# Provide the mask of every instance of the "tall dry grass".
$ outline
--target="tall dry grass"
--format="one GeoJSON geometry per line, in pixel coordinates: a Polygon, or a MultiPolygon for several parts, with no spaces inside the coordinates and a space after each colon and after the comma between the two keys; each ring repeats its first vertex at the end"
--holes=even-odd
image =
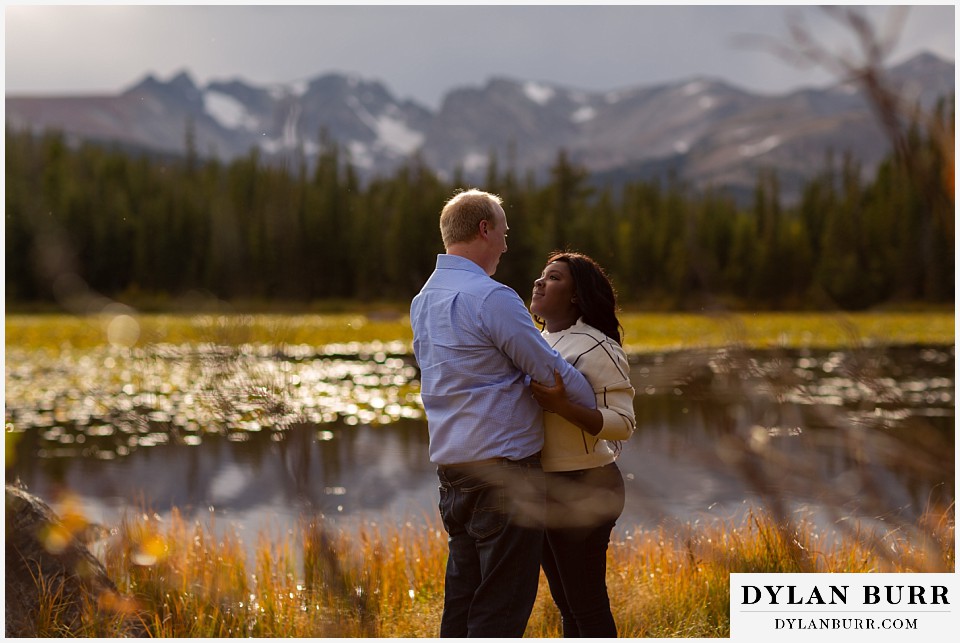
{"type": "MultiPolygon", "coordinates": [[[[87,605],[81,636],[116,636],[120,618],[135,614],[152,637],[437,637],[442,606],[447,539],[438,520],[410,522],[397,526],[366,525],[357,531],[330,530],[319,520],[303,520],[299,533],[273,539],[260,536],[254,547],[248,548],[233,528],[187,521],[175,510],[167,521],[146,513],[124,518],[103,547],[105,567],[126,599],[122,606],[87,605]]],[[[918,540],[903,534],[877,534],[865,529],[852,533],[826,533],[807,520],[793,521],[787,530],[766,511],[754,510],[738,521],[687,524],[616,532],[608,553],[608,588],[620,636],[640,638],[729,637],[729,573],[734,572],[953,572],[954,506],[926,511],[917,527],[929,536],[918,540]],[[900,554],[894,560],[876,548],[877,537],[900,554]]],[[[526,633],[526,637],[560,637],[559,617],[542,576],[540,591],[526,633]]],[[[58,621],[56,588],[43,588],[49,592],[37,629],[51,636],[66,632],[58,621]]]]}

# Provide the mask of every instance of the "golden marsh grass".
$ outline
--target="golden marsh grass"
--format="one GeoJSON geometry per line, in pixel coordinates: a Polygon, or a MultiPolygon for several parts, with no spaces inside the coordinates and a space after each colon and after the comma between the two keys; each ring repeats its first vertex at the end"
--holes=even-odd
{"type": "MultiPolygon", "coordinates": [[[[401,342],[408,348],[413,339],[409,320],[405,315],[331,314],[313,315],[291,314],[220,315],[212,314],[184,315],[140,314],[124,309],[111,309],[103,314],[86,316],[12,314],[5,317],[6,345],[29,349],[89,348],[113,341],[128,345],[159,343],[174,344],[212,342],[228,345],[249,343],[317,345],[382,342],[401,342]]],[[[705,314],[624,312],[621,317],[628,353],[727,346],[733,343],[749,348],[841,348],[864,344],[953,344],[955,340],[955,316],[953,311],[924,312],[816,313],[757,313],[705,314]]]]}
{"type": "MultiPolygon", "coordinates": [[[[146,513],[123,519],[105,547],[106,569],[128,599],[112,621],[109,608],[88,606],[82,636],[114,636],[120,616],[135,615],[153,637],[436,637],[442,608],[446,539],[438,520],[416,521],[394,526],[365,525],[357,532],[327,531],[322,522],[305,519],[299,532],[276,539],[259,537],[251,557],[235,530],[187,522],[175,510],[165,522],[146,513]]],[[[636,529],[613,537],[608,554],[608,587],[621,636],[638,638],[729,637],[729,572],[953,572],[955,521],[952,506],[928,512],[920,520],[927,536],[919,541],[888,535],[885,543],[900,553],[895,560],[877,551],[868,532],[835,540],[801,519],[786,528],[762,511],[751,511],[742,521],[636,529]]],[[[540,589],[526,637],[560,637],[559,617],[542,575],[540,589]]],[[[45,602],[43,632],[57,633],[55,595],[45,602]]]]}

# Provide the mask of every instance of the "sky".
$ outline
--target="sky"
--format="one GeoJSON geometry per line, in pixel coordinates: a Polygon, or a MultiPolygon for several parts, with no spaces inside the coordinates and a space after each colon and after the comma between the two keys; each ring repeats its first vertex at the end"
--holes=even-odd
{"type": "MultiPolygon", "coordinates": [[[[686,80],[699,76],[717,78],[754,92],[773,93],[828,84],[836,78],[821,68],[804,68],[788,63],[764,47],[744,45],[742,38],[750,35],[782,40],[799,19],[831,53],[851,54],[859,51],[851,32],[815,5],[612,5],[596,6],[553,4],[421,5],[152,5],[78,5],[36,6],[5,3],[5,95],[118,94],[150,73],[163,81],[186,69],[197,83],[238,79],[257,85],[304,81],[329,72],[348,73],[384,83],[395,97],[412,99],[436,109],[447,91],[461,86],[480,87],[494,76],[546,82],[574,89],[604,91],[686,80]]],[[[861,6],[881,31],[899,34],[889,62],[898,63],[924,50],[954,61],[956,13],[952,4],[911,6],[902,14],[890,5],[861,6]]]]}

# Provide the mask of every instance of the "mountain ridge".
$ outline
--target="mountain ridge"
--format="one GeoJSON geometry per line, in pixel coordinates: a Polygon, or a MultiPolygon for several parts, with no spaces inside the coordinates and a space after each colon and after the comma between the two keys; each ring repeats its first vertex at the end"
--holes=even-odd
{"type": "MultiPolygon", "coordinates": [[[[309,163],[325,144],[335,140],[363,179],[391,173],[415,154],[442,176],[449,177],[459,170],[468,180],[481,180],[492,157],[512,170],[546,177],[560,150],[594,175],[662,177],[666,170],[695,188],[720,187],[741,191],[751,188],[761,168],[774,168],[781,174],[784,198],[795,197],[803,182],[822,167],[828,153],[850,153],[870,173],[890,150],[865,100],[847,83],[840,82],[821,88],[803,88],[780,94],[756,94],[709,75],[597,92],[497,74],[481,85],[451,88],[435,111],[414,100],[397,98],[383,81],[329,71],[299,82],[255,85],[238,78],[211,81],[201,87],[186,68],[164,81],[149,73],[118,94],[69,96],[6,96],[7,127],[40,131],[54,128],[77,140],[110,141],[169,154],[185,154],[189,129],[196,153],[229,161],[259,149],[265,162],[305,159],[309,163]]],[[[887,77],[910,100],[929,110],[936,100],[954,93],[954,63],[925,52],[887,70],[887,77]]]]}

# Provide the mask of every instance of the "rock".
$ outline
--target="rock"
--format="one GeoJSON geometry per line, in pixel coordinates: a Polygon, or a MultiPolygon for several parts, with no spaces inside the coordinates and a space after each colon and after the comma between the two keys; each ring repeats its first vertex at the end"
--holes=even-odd
{"type": "Polygon", "coordinates": [[[40,499],[21,488],[7,484],[6,489],[5,594],[5,636],[10,637],[80,636],[90,635],[90,615],[96,615],[100,626],[106,623],[116,623],[109,636],[147,636],[146,630],[132,613],[118,613],[115,608],[132,603],[120,595],[114,583],[108,578],[105,568],[84,544],[82,534],[90,532],[89,526],[66,524],[40,499]],[[84,605],[96,605],[96,610],[86,609],[84,605]]]}

